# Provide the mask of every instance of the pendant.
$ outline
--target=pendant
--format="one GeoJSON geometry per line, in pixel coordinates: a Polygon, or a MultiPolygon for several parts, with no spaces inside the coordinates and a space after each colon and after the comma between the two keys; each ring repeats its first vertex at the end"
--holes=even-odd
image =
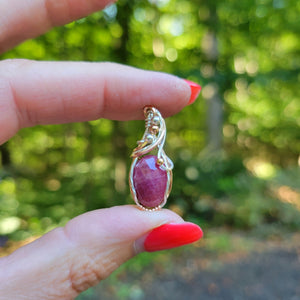
{"type": "Polygon", "coordinates": [[[144,107],[145,123],[145,132],[137,147],[133,151],[131,155],[133,159],[130,170],[129,179],[130,189],[134,200],[137,205],[144,210],[153,211],[161,209],[166,203],[172,187],[172,175],[173,163],[163,150],[166,136],[166,127],[165,122],[160,113],[156,108],[150,106],[144,107]],[[150,152],[155,149],[157,147],[157,155],[146,155],[150,152]]]}

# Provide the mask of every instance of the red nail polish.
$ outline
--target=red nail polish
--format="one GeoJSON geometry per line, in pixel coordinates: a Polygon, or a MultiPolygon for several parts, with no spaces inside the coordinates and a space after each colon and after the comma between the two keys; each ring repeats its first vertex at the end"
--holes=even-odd
{"type": "Polygon", "coordinates": [[[200,239],[203,235],[201,228],[195,224],[186,222],[187,223],[175,224],[176,223],[166,224],[152,230],[146,238],[144,243],[144,247],[146,251],[151,252],[169,249],[173,248],[192,243],[200,239]]]}
{"type": "Polygon", "coordinates": [[[186,83],[188,83],[191,89],[191,96],[188,104],[192,104],[196,99],[198,97],[201,90],[201,86],[194,82],[189,80],[184,79],[186,83]]]}

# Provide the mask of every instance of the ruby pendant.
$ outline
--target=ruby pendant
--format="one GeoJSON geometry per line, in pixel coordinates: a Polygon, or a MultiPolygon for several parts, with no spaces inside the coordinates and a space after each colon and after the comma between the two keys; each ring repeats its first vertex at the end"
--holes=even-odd
{"type": "Polygon", "coordinates": [[[171,190],[172,184],[172,171],[173,165],[172,161],[168,158],[163,149],[166,133],[165,123],[158,110],[152,107],[145,107],[146,126],[146,130],[142,139],[138,143],[138,147],[133,150],[132,157],[134,158],[131,166],[129,179],[131,192],[135,201],[138,206],[146,210],[158,210],[164,206],[171,190]],[[155,148],[158,148],[157,155],[145,155],[155,148]]]}

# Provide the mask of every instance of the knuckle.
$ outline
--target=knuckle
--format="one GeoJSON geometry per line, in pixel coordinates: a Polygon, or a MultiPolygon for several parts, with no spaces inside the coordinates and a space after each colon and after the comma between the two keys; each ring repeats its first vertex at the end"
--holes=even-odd
{"type": "Polygon", "coordinates": [[[0,132],[0,145],[7,140],[12,136],[18,131],[20,127],[20,123],[18,111],[15,106],[14,95],[11,85],[8,79],[0,73],[0,128],[4,128],[6,129],[0,132]]]}
{"type": "Polygon", "coordinates": [[[10,112],[13,117],[13,120],[16,120],[16,127],[15,131],[18,131],[20,128],[30,126],[37,123],[37,116],[35,112],[30,110],[30,107],[26,103],[26,101],[20,101],[19,93],[18,93],[16,88],[18,79],[26,70],[26,68],[31,67],[32,61],[25,59],[7,59],[0,62],[0,94],[2,94],[0,100],[2,104],[10,108],[10,112]]]}
{"type": "Polygon", "coordinates": [[[79,258],[81,259],[76,261],[71,265],[69,273],[69,282],[72,289],[73,290],[78,294],[79,294],[92,286],[93,286],[99,282],[104,278],[100,271],[98,270],[97,266],[93,261],[88,255],[84,255],[79,258]]]}
{"type": "Polygon", "coordinates": [[[71,246],[72,250],[70,251],[75,255],[71,255],[69,266],[68,275],[68,280],[70,288],[77,294],[79,294],[89,288],[95,285],[110,275],[118,266],[113,259],[116,256],[112,253],[108,252],[102,253],[100,250],[99,253],[94,249],[90,249],[74,242],[72,236],[65,227],[63,230],[66,239],[71,246]]]}

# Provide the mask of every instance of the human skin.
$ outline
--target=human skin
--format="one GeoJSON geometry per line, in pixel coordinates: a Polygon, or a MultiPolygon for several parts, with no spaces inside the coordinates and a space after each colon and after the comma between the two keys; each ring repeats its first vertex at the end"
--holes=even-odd
{"type": "MultiPolygon", "coordinates": [[[[123,121],[143,118],[143,106],[152,105],[158,108],[164,117],[177,113],[190,102],[191,89],[188,83],[177,77],[163,73],[147,71],[112,63],[58,62],[39,62],[20,59],[0,61],[0,144],[4,143],[22,128],[42,124],[55,124],[71,122],[79,122],[103,118],[123,121]]],[[[65,227],[55,229],[37,240],[19,249],[10,255],[0,259],[0,299],[73,299],[80,293],[108,276],[123,263],[140,252],[167,249],[168,246],[154,245],[153,236],[157,239],[162,233],[154,230],[167,223],[172,232],[185,229],[185,237],[194,232],[193,237],[184,241],[172,241],[172,247],[193,242],[202,236],[201,228],[190,223],[185,223],[183,219],[172,211],[165,209],[155,212],[142,211],[135,206],[119,206],[86,213],[69,221],[65,227]],[[144,243],[151,234],[148,243],[144,243]]],[[[40,35],[55,26],[64,24],[103,8],[109,3],[104,0],[0,0],[0,54],[25,40],[40,35]]]]}

